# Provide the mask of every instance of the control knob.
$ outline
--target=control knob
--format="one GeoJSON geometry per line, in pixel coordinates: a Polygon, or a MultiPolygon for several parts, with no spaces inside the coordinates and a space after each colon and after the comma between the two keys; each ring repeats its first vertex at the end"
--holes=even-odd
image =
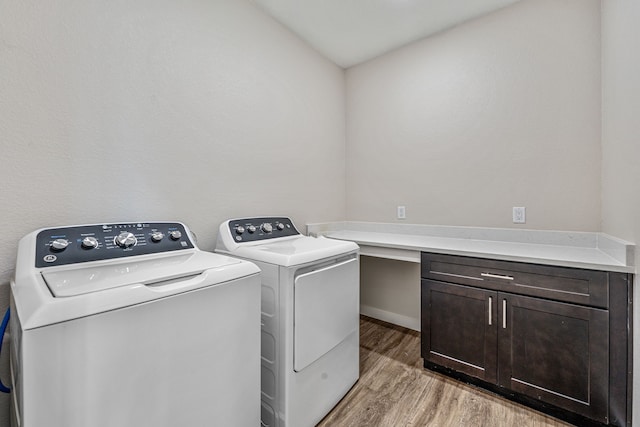
{"type": "Polygon", "coordinates": [[[164,237],[164,235],[163,233],[159,231],[154,231],[156,232],[152,232],[151,236],[151,240],[156,243],[160,242],[164,237]]]}
{"type": "Polygon", "coordinates": [[[261,225],[261,230],[266,233],[271,233],[273,230],[272,224],[270,223],[265,223],[261,225]]]}
{"type": "Polygon", "coordinates": [[[175,241],[179,240],[182,236],[182,233],[178,230],[174,230],[169,232],[170,238],[175,241]]]}
{"type": "Polygon", "coordinates": [[[240,235],[244,233],[245,232],[245,228],[242,226],[237,226],[235,229],[236,234],[240,235]]]}
{"type": "Polygon", "coordinates": [[[119,246],[126,249],[133,246],[137,243],[137,239],[133,233],[124,231],[126,232],[121,232],[115,239],[115,243],[119,246]]]}
{"type": "Polygon", "coordinates": [[[277,225],[277,229],[280,231],[284,230],[285,226],[283,223],[278,223],[277,225]]]}
{"type": "Polygon", "coordinates": [[[98,240],[94,237],[90,236],[86,236],[82,241],[82,245],[81,243],[82,248],[87,249],[92,249],[97,248],[99,244],[98,240]]]}
{"type": "Polygon", "coordinates": [[[66,239],[59,238],[52,241],[50,245],[50,249],[55,252],[60,252],[65,250],[69,245],[69,241],[66,239]]]}
{"type": "Polygon", "coordinates": [[[249,225],[247,228],[248,232],[251,234],[255,233],[256,229],[256,227],[252,225],[249,225]]]}

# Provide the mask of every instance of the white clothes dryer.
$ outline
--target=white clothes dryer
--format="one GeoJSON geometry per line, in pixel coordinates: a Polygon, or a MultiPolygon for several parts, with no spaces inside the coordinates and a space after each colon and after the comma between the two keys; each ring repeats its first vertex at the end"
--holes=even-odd
{"type": "Polygon", "coordinates": [[[285,217],[262,217],[229,220],[220,225],[216,251],[254,262],[262,271],[262,303],[261,374],[262,406],[261,415],[262,427],[310,427],[316,425],[342,399],[359,377],[359,248],[355,243],[330,239],[304,236],[299,233],[290,219],[285,217]]]}
{"type": "Polygon", "coordinates": [[[234,426],[257,427],[260,414],[260,314],[260,271],[253,263],[198,250],[185,224],[172,222],[141,222],[60,227],[38,230],[24,237],[19,243],[15,276],[11,283],[10,359],[13,402],[11,408],[11,427],[117,427],[234,426]]]}

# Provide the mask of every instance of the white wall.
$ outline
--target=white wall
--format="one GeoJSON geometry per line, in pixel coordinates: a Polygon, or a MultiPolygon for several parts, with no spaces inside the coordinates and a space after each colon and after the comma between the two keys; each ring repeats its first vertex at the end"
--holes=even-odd
{"type": "Polygon", "coordinates": [[[420,264],[409,262],[365,256],[360,256],[361,274],[360,278],[361,286],[360,300],[361,304],[360,308],[362,314],[419,331],[421,323],[420,274],[420,264]]]}
{"type": "MultiPolygon", "coordinates": [[[[347,70],[347,216],[349,220],[395,222],[396,205],[406,205],[408,223],[498,227],[513,227],[511,210],[514,205],[527,207],[527,223],[522,228],[595,231],[600,229],[600,3],[596,0],[526,0],[347,70]]],[[[382,319],[408,318],[407,323],[419,324],[419,269],[410,269],[392,279],[384,271],[390,268],[389,263],[373,258],[365,261],[372,274],[362,274],[362,300],[369,310],[380,313],[382,319]]]]}
{"type": "MultiPolygon", "coordinates": [[[[602,228],[605,232],[640,244],[640,122],[637,115],[640,110],[640,51],[637,44],[640,39],[640,3],[632,1],[602,1],[602,87],[603,91],[602,130],[602,228]]],[[[634,407],[633,426],[640,426],[640,292],[637,274],[634,285],[634,407]]],[[[636,250],[636,266],[640,266],[640,250],[636,250]]]]}
{"type": "MultiPolygon", "coordinates": [[[[152,220],[174,219],[186,222],[197,234],[201,248],[212,251],[219,223],[228,217],[267,214],[289,214],[302,227],[307,222],[343,220],[345,216],[345,141],[344,72],[243,0],[132,1],[7,0],[0,3],[0,151],[3,161],[0,170],[0,217],[3,223],[0,250],[0,314],[4,313],[18,239],[36,228],[59,225],[139,219],[152,220]]],[[[7,425],[8,396],[0,396],[0,425],[7,425]]],[[[7,361],[2,359],[0,372],[7,383],[7,361]]]]}
{"type": "Polygon", "coordinates": [[[512,227],[512,206],[527,207],[527,229],[598,230],[600,222],[600,4],[598,0],[526,0],[347,70],[347,215],[350,220],[395,222],[396,205],[406,205],[408,222],[468,226],[512,227]]]}

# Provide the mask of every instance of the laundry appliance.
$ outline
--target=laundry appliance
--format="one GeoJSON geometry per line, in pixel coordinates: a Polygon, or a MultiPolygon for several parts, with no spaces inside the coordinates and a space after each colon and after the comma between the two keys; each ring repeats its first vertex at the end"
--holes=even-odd
{"type": "Polygon", "coordinates": [[[228,220],[220,225],[216,251],[253,262],[260,267],[262,274],[261,394],[262,398],[261,425],[268,427],[308,427],[316,425],[350,389],[359,377],[359,249],[356,243],[301,235],[288,217],[259,217],[228,220]]]}
{"type": "Polygon", "coordinates": [[[250,262],[199,250],[185,225],[177,222],[130,222],[41,229],[27,235],[19,243],[15,276],[11,282],[10,361],[12,386],[11,427],[117,427],[234,426],[257,427],[260,415],[260,286],[259,269],[250,262]]]}

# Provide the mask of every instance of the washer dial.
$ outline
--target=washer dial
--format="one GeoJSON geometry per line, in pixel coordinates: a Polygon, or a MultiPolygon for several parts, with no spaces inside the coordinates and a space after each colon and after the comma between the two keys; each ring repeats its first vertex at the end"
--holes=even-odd
{"type": "Polygon", "coordinates": [[[159,231],[156,231],[151,234],[151,240],[156,243],[160,242],[164,237],[164,235],[163,233],[159,231]]]}
{"type": "Polygon", "coordinates": [[[60,238],[53,240],[50,244],[50,249],[55,252],[59,252],[64,251],[69,245],[69,241],[66,239],[60,238]]]}
{"type": "Polygon", "coordinates": [[[126,232],[121,232],[114,240],[117,245],[123,248],[129,248],[137,244],[137,239],[133,233],[124,231],[126,232]]]}
{"type": "Polygon", "coordinates": [[[92,249],[97,248],[99,244],[97,239],[96,238],[91,236],[86,236],[82,241],[82,245],[81,243],[82,248],[87,249],[92,249]]]}

